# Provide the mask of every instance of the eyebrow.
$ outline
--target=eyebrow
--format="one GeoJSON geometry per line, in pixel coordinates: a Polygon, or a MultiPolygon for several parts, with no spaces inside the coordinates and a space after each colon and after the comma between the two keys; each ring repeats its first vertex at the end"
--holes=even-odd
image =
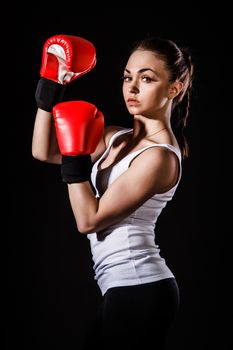
{"type": "MultiPolygon", "coordinates": [[[[138,73],[142,73],[149,70],[150,71],[151,71],[159,77],[160,75],[158,72],[150,68],[143,68],[139,70],[138,69],[138,73]]],[[[127,73],[131,73],[130,70],[129,70],[125,68],[125,70],[127,73]]]]}

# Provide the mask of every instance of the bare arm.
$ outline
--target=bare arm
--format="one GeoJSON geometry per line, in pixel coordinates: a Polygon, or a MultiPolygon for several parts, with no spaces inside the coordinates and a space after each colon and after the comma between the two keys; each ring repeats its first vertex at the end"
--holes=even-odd
{"type": "Polygon", "coordinates": [[[61,157],[56,137],[55,129],[51,113],[38,108],[35,120],[33,132],[32,143],[32,153],[33,157],[41,161],[57,164],[61,164],[61,157]]]}
{"type": "Polygon", "coordinates": [[[128,170],[119,177],[106,191],[100,199],[95,198],[89,182],[69,184],[68,186],[70,201],[77,225],[79,231],[86,234],[100,231],[113,224],[114,224],[128,216],[147,200],[157,193],[161,193],[168,190],[176,183],[179,169],[177,158],[172,152],[161,148],[151,148],[139,155],[132,163],[128,170]]]}

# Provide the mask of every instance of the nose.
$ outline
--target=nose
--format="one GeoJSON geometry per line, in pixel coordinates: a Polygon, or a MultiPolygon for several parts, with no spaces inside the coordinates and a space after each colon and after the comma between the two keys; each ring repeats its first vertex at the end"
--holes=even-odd
{"type": "Polygon", "coordinates": [[[132,80],[129,86],[129,93],[135,94],[139,93],[139,89],[137,83],[137,81],[136,80],[132,80]]]}

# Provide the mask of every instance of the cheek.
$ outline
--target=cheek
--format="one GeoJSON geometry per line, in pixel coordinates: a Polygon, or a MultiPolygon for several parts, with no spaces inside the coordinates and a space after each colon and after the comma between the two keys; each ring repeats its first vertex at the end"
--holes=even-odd
{"type": "Polygon", "coordinates": [[[147,97],[147,107],[150,108],[162,108],[166,102],[167,100],[167,98],[166,89],[162,88],[158,88],[152,91],[148,92],[147,97]]]}
{"type": "Polygon", "coordinates": [[[122,86],[122,93],[125,100],[126,97],[126,87],[124,83],[122,86]]]}
{"type": "Polygon", "coordinates": [[[161,86],[157,88],[154,92],[154,100],[156,101],[160,101],[164,99],[165,98],[167,98],[167,89],[163,86],[161,86]]]}

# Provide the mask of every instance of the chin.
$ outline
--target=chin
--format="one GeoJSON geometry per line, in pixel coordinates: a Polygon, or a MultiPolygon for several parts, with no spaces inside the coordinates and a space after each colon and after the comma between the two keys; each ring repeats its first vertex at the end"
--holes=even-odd
{"type": "Polygon", "coordinates": [[[140,109],[134,106],[130,106],[132,107],[128,107],[128,109],[129,113],[133,115],[137,114],[141,114],[141,111],[139,110],[140,109]]]}
{"type": "Polygon", "coordinates": [[[137,113],[135,113],[131,112],[133,111],[128,110],[129,114],[133,116],[137,113]]]}

